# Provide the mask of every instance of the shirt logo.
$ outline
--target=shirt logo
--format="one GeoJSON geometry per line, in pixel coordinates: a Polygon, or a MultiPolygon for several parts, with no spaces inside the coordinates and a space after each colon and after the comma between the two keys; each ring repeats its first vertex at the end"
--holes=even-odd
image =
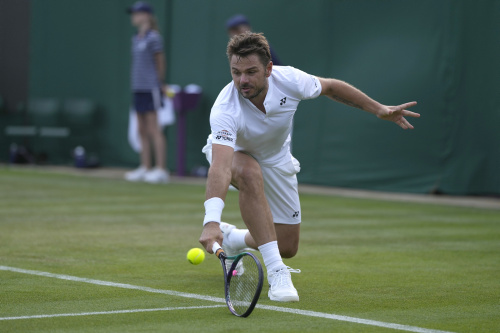
{"type": "Polygon", "coordinates": [[[280,105],[282,105],[286,104],[286,99],[288,98],[285,97],[280,100],[280,105]]]}
{"type": "Polygon", "coordinates": [[[229,131],[225,130],[218,131],[220,132],[215,133],[215,139],[217,140],[221,140],[230,142],[234,142],[234,138],[233,138],[231,133],[229,131]]]}
{"type": "Polygon", "coordinates": [[[294,218],[298,218],[300,213],[300,211],[295,211],[293,215],[291,216],[294,218]]]}

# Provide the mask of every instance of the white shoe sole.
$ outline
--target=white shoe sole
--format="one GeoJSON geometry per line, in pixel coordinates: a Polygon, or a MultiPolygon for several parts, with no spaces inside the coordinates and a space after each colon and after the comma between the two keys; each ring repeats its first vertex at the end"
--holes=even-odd
{"type": "Polygon", "coordinates": [[[129,178],[125,177],[125,180],[131,182],[141,182],[145,179],[141,178],[129,178]]]}
{"type": "Polygon", "coordinates": [[[165,184],[169,182],[169,180],[167,179],[158,179],[152,180],[148,179],[144,179],[144,182],[152,184],[165,184]]]}
{"type": "Polygon", "coordinates": [[[269,290],[268,294],[268,298],[269,297],[271,301],[286,302],[298,302],[299,300],[299,296],[293,296],[295,295],[277,297],[273,296],[269,290]]]}

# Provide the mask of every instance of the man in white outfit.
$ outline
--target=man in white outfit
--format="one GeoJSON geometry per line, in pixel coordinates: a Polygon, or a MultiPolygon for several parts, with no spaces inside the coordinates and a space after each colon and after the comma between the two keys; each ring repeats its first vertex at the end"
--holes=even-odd
{"type": "Polygon", "coordinates": [[[291,258],[297,253],[300,233],[301,212],[296,174],[300,171],[300,165],[290,152],[290,134],[294,115],[300,101],[324,95],[334,100],[369,112],[382,119],[394,122],[404,129],[414,129],[404,117],[417,117],[421,115],[404,109],[414,106],[416,101],[396,106],[382,105],[350,85],[340,80],[320,78],[291,67],[273,66],[268,42],[262,34],[247,32],[233,37],[228,43],[227,52],[233,81],[221,91],[211,111],[210,122],[212,132],[203,151],[211,165],[208,176],[206,192],[204,228],[199,241],[211,254],[213,242],[220,242],[228,255],[239,253],[245,248],[257,249],[261,252],[268,274],[269,289],[268,296],[273,301],[299,301],[299,296],[291,280],[291,272],[301,272],[284,265],[282,258],[291,258]],[[240,229],[220,221],[225,199],[230,183],[239,190],[239,202],[242,218],[248,229],[240,229]]]}

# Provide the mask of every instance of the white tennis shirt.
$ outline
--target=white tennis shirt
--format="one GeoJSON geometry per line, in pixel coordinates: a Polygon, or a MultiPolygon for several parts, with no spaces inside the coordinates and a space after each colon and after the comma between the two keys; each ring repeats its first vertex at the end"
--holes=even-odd
{"type": "Polygon", "coordinates": [[[242,151],[251,155],[263,166],[271,167],[283,165],[291,160],[290,145],[290,135],[293,123],[293,117],[301,100],[311,99],[319,96],[322,89],[318,78],[295,68],[287,66],[273,66],[272,72],[269,78],[269,88],[264,103],[266,115],[248,100],[241,96],[233,82],[229,83],[220,93],[211,110],[210,121],[212,133],[210,140],[212,144],[218,144],[232,147],[236,151],[242,151]]]}

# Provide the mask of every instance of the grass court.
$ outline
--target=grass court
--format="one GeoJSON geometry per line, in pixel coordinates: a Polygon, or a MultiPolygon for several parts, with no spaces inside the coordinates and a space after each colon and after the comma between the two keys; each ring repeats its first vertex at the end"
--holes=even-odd
{"type": "MultiPolygon", "coordinates": [[[[209,255],[201,265],[193,266],[186,261],[186,251],[197,246],[203,217],[204,186],[173,184],[165,186],[127,183],[119,180],[95,178],[2,167],[0,173],[0,332],[355,332],[500,332],[500,210],[348,198],[305,194],[301,196],[303,220],[299,253],[295,258],[284,260],[287,265],[303,271],[292,276],[301,299],[299,303],[278,303],[269,301],[265,284],[258,306],[249,318],[243,319],[232,316],[224,305],[221,271],[217,258],[209,255]]],[[[225,221],[243,226],[237,204],[237,192],[230,192],[223,217],[225,221]]]]}

